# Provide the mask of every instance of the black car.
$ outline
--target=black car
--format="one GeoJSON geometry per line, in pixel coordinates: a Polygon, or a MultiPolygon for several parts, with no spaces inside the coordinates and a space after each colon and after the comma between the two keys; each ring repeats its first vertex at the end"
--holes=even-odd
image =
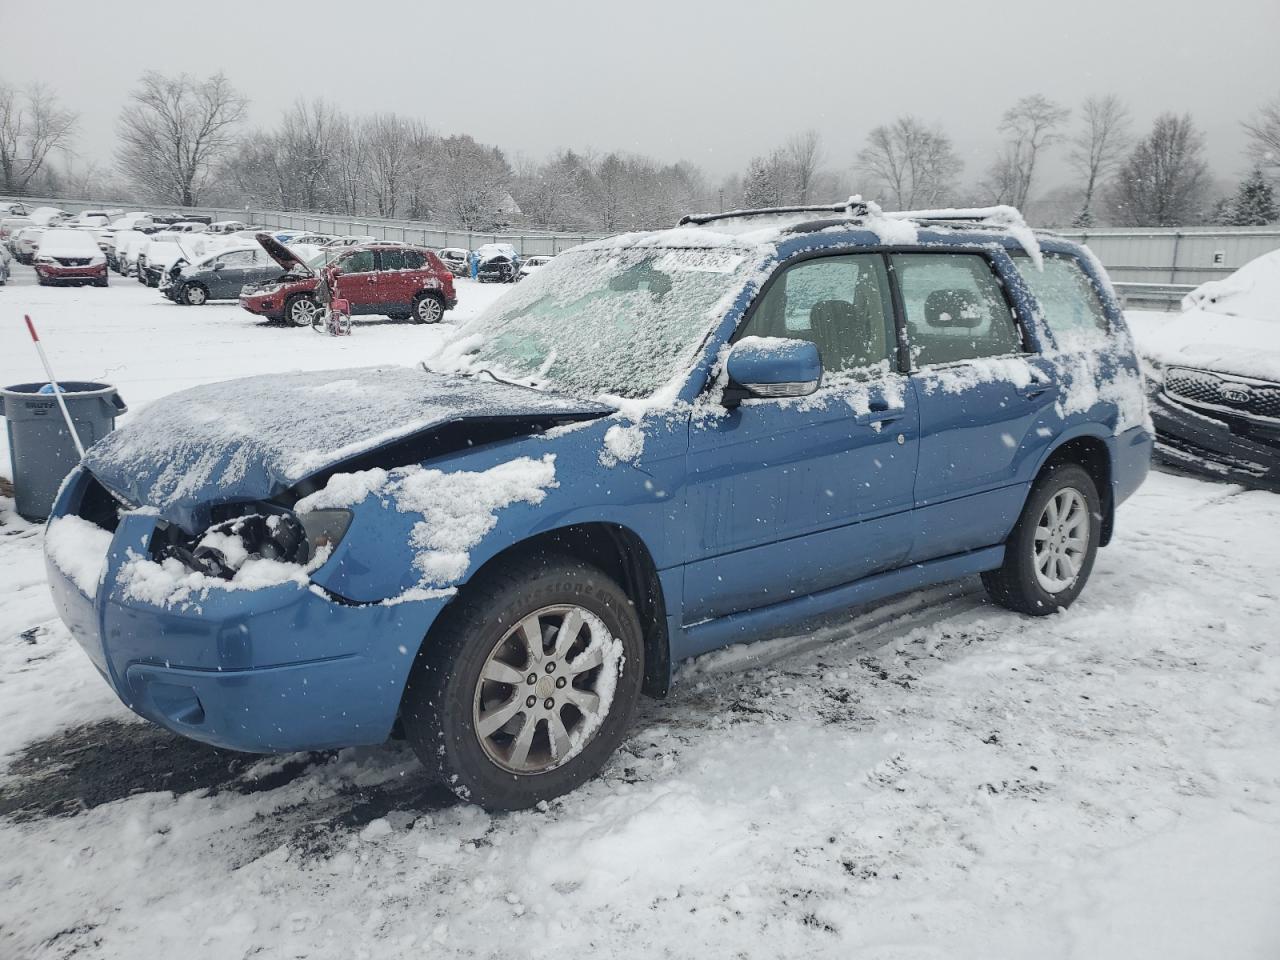
{"type": "Polygon", "coordinates": [[[1280,491],[1280,283],[1280,250],[1247,264],[1226,279],[1205,283],[1185,298],[1181,316],[1131,314],[1138,347],[1147,365],[1151,413],[1157,436],[1155,454],[1166,464],[1248,486],[1280,491]]]}

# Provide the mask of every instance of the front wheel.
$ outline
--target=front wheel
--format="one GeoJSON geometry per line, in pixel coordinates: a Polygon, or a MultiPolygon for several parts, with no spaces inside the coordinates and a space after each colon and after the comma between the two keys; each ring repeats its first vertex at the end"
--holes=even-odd
{"type": "Polygon", "coordinates": [[[994,601],[1016,611],[1040,617],[1068,607],[1083,589],[1092,570],[1101,536],[1101,502],[1095,483],[1087,471],[1076,463],[1059,463],[1048,468],[1036,481],[1005,547],[1005,560],[1000,568],[983,574],[984,585],[994,601]]]}
{"type": "Polygon", "coordinates": [[[315,325],[322,312],[319,304],[314,298],[306,294],[297,294],[289,298],[284,307],[284,317],[287,322],[295,326],[302,327],[315,325]]]}
{"type": "Polygon", "coordinates": [[[401,713],[407,737],[424,765],[462,798],[492,810],[524,809],[568,792],[595,775],[623,739],[638,700],[644,671],[641,628],[626,593],[600,569],[567,557],[534,556],[468,586],[443,616],[447,618],[428,636],[405,691],[401,713]]]}
{"type": "Polygon", "coordinates": [[[208,298],[207,290],[202,285],[194,283],[188,283],[183,286],[180,292],[179,297],[180,302],[186,305],[197,306],[205,304],[208,298]]]}

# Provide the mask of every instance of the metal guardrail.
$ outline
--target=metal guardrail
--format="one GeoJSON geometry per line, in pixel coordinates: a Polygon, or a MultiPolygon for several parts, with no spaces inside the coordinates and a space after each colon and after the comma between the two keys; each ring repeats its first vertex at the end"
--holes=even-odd
{"type": "MultiPolygon", "coordinates": [[[[1167,283],[1193,285],[1224,276],[1258,256],[1280,247],[1280,227],[1107,228],[1058,231],[1059,235],[1088,245],[1119,285],[1167,283]]],[[[517,227],[489,232],[468,231],[436,222],[350,216],[342,214],[205,207],[182,210],[163,204],[119,200],[32,198],[15,198],[30,206],[56,206],[74,212],[86,209],[152,209],[158,212],[183,212],[205,214],[216,220],[237,220],[256,225],[311,232],[358,235],[417,243],[434,248],[460,246],[471,249],[486,243],[510,243],[524,255],[554,255],[570,247],[606,235],[598,233],[568,233],[517,227]]]]}
{"type": "Polygon", "coordinates": [[[1187,284],[1113,281],[1113,286],[1120,297],[1124,306],[1147,305],[1160,305],[1169,310],[1180,304],[1184,296],[1196,288],[1195,284],[1187,284]]]}

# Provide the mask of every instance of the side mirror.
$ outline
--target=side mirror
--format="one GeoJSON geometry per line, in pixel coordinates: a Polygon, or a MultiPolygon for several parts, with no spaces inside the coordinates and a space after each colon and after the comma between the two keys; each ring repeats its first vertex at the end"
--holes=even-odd
{"type": "Polygon", "coordinates": [[[214,263],[212,267],[212,271],[220,271],[224,269],[225,264],[219,261],[214,263]]]}
{"type": "Polygon", "coordinates": [[[730,384],[725,389],[723,401],[726,407],[735,407],[744,399],[751,397],[762,398],[800,397],[814,393],[820,385],[822,374],[821,358],[817,346],[810,341],[786,338],[746,337],[734,344],[725,363],[730,384]]]}

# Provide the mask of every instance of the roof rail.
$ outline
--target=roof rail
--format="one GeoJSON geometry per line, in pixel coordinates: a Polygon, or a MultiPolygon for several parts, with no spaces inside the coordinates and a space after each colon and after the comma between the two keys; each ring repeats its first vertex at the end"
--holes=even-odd
{"type": "Polygon", "coordinates": [[[712,214],[689,214],[681,217],[677,225],[701,225],[720,220],[737,218],[758,217],[810,212],[841,213],[851,216],[864,216],[868,211],[868,207],[859,197],[855,196],[843,203],[819,205],[807,205],[742,209],[712,214]]]}

